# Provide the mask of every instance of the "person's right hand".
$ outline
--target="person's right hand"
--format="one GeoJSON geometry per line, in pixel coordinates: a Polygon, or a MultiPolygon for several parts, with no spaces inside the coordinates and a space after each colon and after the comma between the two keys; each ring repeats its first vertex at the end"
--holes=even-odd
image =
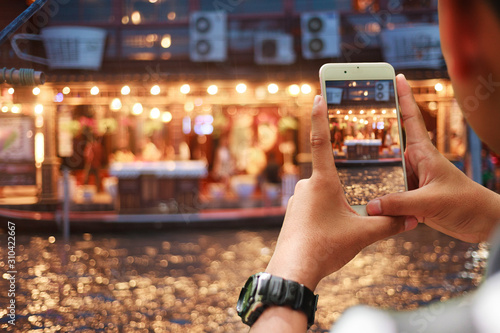
{"type": "Polygon", "coordinates": [[[367,206],[368,215],[408,216],[407,219],[416,219],[439,231],[467,242],[478,242],[486,240],[500,219],[500,196],[470,179],[443,156],[437,150],[430,141],[421,113],[415,101],[409,85],[404,76],[400,74],[396,79],[399,101],[407,138],[405,158],[409,192],[394,193],[370,201],[367,206]]]}

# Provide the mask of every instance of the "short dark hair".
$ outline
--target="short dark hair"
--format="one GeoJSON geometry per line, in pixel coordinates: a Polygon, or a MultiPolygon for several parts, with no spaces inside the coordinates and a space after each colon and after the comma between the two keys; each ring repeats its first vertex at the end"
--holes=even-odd
{"type": "Polygon", "coordinates": [[[498,19],[500,19],[500,1],[498,0],[487,0],[487,2],[492,8],[495,12],[495,15],[496,13],[498,19]]]}

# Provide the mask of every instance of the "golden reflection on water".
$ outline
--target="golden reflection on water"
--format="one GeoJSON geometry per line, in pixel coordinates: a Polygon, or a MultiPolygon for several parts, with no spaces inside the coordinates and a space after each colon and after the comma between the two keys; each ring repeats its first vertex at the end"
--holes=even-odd
{"type": "MultiPolygon", "coordinates": [[[[240,289],[250,275],[265,269],[275,245],[278,230],[246,231],[225,231],[161,232],[137,234],[99,235],[84,234],[72,237],[70,244],[64,244],[58,236],[17,236],[16,291],[17,316],[15,328],[6,323],[6,307],[9,301],[4,291],[0,297],[0,329],[9,332],[247,332],[236,313],[235,308],[240,289]]],[[[398,309],[411,309],[433,301],[445,300],[474,289],[480,281],[488,252],[484,244],[474,245],[463,243],[438,233],[423,225],[413,231],[378,242],[367,248],[341,270],[322,281],[315,292],[320,294],[316,323],[310,331],[319,332],[327,330],[346,308],[360,303],[380,307],[398,309]]],[[[5,246],[0,249],[0,267],[4,272],[7,252],[5,246]]],[[[0,278],[0,290],[7,290],[8,273],[0,278]]]]}

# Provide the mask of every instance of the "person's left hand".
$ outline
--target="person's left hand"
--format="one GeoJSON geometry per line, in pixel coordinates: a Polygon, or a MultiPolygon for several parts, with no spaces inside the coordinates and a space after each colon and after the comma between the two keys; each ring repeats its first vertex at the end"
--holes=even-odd
{"type": "Polygon", "coordinates": [[[312,112],[312,122],[311,143],[313,172],[309,179],[299,181],[295,188],[295,192],[288,204],[285,217],[275,251],[266,271],[274,275],[301,283],[313,290],[322,278],[339,269],[352,259],[361,249],[378,240],[416,227],[417,223],[416,218],[410,218],[405,222],[404,217],[372,216],[360,216],[351,209],[346,199],[335,167],[331,143],[326,103],[321,96],[316,96],[312,112]]]}

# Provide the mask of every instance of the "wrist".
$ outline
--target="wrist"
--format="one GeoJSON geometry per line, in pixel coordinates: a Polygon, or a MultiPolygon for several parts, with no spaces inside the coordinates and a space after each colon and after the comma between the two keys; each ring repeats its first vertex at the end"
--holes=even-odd
{"type": "Polygon", "coordinates": [[[267,267],[265,271],[266,272],[273,275],[278,276],[284,279],[294,281],[298,283],[302,284],[314,292],[318,283],[320,282],[321,278],[317,278],[313,273],[300,265],[296,265],[287,261],[281,261],[274,256],[273,257],[267,267]]]}
{"type": "Polygon", "coordinates": [[[492,233],[500,223],[500,195],[488,189],[484,188],[485,191],[487,191],[491,199],[489,204],[491,208],[487,216],[487,220],[486,222],[484,240],[488,240],[492,233]]]}
{"type": "Polygon", "coordinates": [[[307,317],[303,312],[286,307],[272,306],[265,310],[259,318],[250,329],[250,332],[305,332],[307,329],[307,317]]]}

